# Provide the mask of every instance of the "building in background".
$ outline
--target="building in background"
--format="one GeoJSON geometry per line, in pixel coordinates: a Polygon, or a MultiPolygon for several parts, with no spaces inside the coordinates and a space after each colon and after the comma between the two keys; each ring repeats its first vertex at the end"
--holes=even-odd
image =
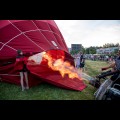
{"type": "Polygon", "coordinates": [[[74,51],[81,51],[82,49],[82,44],[71,44],[71,50],[74,51]]]}
{"type": "Polygon", "coordinates": [[[70,54],[71,51],[71,48],[68,48],[70,54]]]}
{"type": "Polygon", "coordinates": [[[112,47],[108,48],[101,48],[96,50],[96,53],[99,54],[110,54],[114,52],[114,51],[120,49],[117,47],[112,47]]]}

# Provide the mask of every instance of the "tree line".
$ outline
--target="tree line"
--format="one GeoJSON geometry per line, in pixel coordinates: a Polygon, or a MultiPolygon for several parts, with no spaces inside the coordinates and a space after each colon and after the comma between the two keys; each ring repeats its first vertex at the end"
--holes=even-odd
{"type": "MultiPolygon", "coordinates": [[[[106,48],[115,47],[119,47],[120,45],[119,43],[113,44],[115,43],[107,43],[102,46],[91,46],[87,48],[83,48],[85,47],[81,46],[81,51],[82,52],[85,54],[96,54],[96,50],[102,48],[106,48]]],[[[79,53],[80,51],[78,50],[72,50],[70,53],[73,55],[79,53]]],[[[116,50],[115,53],[117,52],[116,50]]],[[[113,52],[113,54],[114,54],[114,53],[113,52]]]]}

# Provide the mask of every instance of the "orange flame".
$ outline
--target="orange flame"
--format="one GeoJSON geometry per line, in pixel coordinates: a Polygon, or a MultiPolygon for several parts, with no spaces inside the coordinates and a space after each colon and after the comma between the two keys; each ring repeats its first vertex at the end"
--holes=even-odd
{"type": "Polygon", "coordinates": [[[55,71],[59,71],[62,77],[64,77],[66,73],[67,75],[68,73],[69,78],[73,78],[71,79],[76,78],[77,78],[81,80],[82,80],[79,75],[77,71],[74,66],[71,65],[68,61],[64,61],[64,57],[63,57],[60,59],[56,59],[52,58],[50,54],[47,53],[43,55],[43,59],[44,58],[48,60],[48,65],[51,69],[55,71]]]}

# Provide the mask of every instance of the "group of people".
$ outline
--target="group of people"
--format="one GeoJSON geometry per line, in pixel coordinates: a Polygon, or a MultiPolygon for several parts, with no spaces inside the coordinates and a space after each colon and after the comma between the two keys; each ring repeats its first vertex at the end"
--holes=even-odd
{"type": "MultiPolygon", "coordinates": [[[[116,59],[115,58],[114,62],[111,62],[113,63],[108,66],[104,67],[101,68],[102,73],[101,71],[101,75],[100,73],[98,76],[95,77],[99,79],[98,81],[97,79],[93,79],[89,81],[90,84],[97,88],[99,88],[101,84],[101,87],[102,87],[104,86],[99,82],[101,81],[99,81],[102,77],[103,78],[106,80],[107,80],[111,81],[112,85],[111,83],[111,87],[115,85],[113,84],[118,84],[120,87],[120,50],[119,48],[116,59]],[[107,77],[108,76],[112,76],[108,79],[107,79],[104,78],[107,77]],[[109,70],[110,69],[112,70],[109,70]],[[104,71],[106,72],[103,72],[104,71]]],[[[106,86],[104,87],[107,87],[105,83],[106,83],[104,80],[103,84],[106,86]]],[[[100,87],[100,89],[101,91],[102,89],[100,87]]]]}
{"type": "Polygon", "coordinates": [[[120,72],[120,50],[119,48],[117,55],[117,56],[114,62],[111,62],[113,63],[108,66],[101,68],[102,71],[107,70],[111,68],[112,68],[112,72],[117,72],[110,78],[113,80],[114,80],[119,76],[120,72]]]}
{"type": "Polygon", "coordinates": [[[99,79],[104,78],[108,76],[112,76],[110,78],[106,79],[105,80],[101,85],[100,83],[100,85],[95,93],[94,93],[96,101],[97,100],[120,100],[120,50],[118,50],[117,56],[115,60],[111,65],[101,68],[102,71],[107,70],[106,72],[102,72],[99,76],[97,76],[99,79]],[[108,71],[108,69],[110,69],[111,67],[112,69],[108,71]]]}
{"type": "MultiPolygon", "coordinates": [[[[23,92],[25,89],[29,89],[28,76],[28,70],[26,66],[27,62],[27,58],[24,56],[22,51],[20,50],[18,50],[17,53],[18,54],[16,58],[15,67],[16,70],[19,71],[20,75],[20,81],[22,89],[23,92]],[[24,81],[24,76],[25,78],[25,84],[24,81]]],[[[76,68],[80,68],[81,71],[84,71],[85,62],[85,58],[83,53],[81,52],[80,51],[78,55],[75,59],[75,66],[76,68]]],[[[101,68],[102,72],[104,70],[110,69],[108,68],[112,68],[113,71],[119,70],[120,72],[120,51],[119,49],[117,56],[117,57],[114,62],[110,65],[106,67],[101,68]]],[[[119,73],[117,73],[110,78],[112,79],[116,79],[114,78],[118,77],[119,73]]]]}
{"type": "Polygon", "coordinates": [[[76,56],[78,57],[75,57],[75,66],[78,70],[79,67],[81,71],[84,71],[85,61],[85,57],[83,53],[82,52],[78,52],[80,53],[76,56]]]}

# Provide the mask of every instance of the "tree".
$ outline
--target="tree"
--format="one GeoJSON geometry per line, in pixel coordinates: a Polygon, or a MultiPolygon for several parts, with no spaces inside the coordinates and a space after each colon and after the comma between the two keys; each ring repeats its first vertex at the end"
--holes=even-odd
{"type": "Polygon", "coordinates": [[[103,48],[107,48],[114,47],[119,47],[119,43],[115,44],[111,43],[107,43],[103,45],[103,48]]]}
{"type": "Polygon", "coordinates": [[[96,54],[96,50],[97,48],[92,46],[88,48],[87,47],[85,53],[88,54],[96,54]]]}
{"type": "Polygon", "coordinates": [[[71,53],[69,54],[74,55],[76,54],[80,51],[78,50],[73,50],[69,52],[71,53]]]}
{"type": "Polygon", "coordinates": [[[114,46],[119,47],[120,46],[119,43],[115,43],[117,44],[114,46]]]}
{"type": "Polygon", "coordinates": [[[86,53],[86,49],[82,46],[81,47],[81,51],[84,53],[86,53]]]}

